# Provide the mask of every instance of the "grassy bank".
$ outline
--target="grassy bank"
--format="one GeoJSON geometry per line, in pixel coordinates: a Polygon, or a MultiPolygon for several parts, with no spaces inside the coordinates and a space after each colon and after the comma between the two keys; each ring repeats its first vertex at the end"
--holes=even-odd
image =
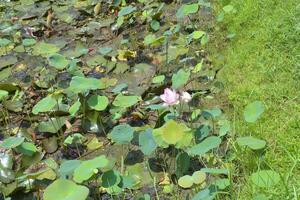
{"type": "Polygon", "coordinates": [[[270,199],[297,199],[300,195],[300,86],[300,1],[290,0],[283,1],[273,0],[233,0],[231,1],[216,1],[216,11],[221,12],[222,7],[229,4],[235,7],[236,12],[226,14],[222,22],[217,23],[213,43],[210,50],[213,55],[212,59],[215,65],[225,65],[218,77],[225,83],[225,87],[234,110],[231,114],[234,125],[234,136],[251,135],[266,140],[268,144],[266,151],[262,156],[251,152],[242,152],[236,151],[235,165],[238,176],[234,189],[235,199],[251,199],[258,193],[262,193],[270,199]],[[281,184],[271,188],[262,190],[252,185],[248,175],[260,168],[271,168],[280,173],[282,177],[281,184]],[[264,102],[266,110],[261,119],[254,125],[246,124],[242,117],[244,106],[255,100],[260,100],[264,102]],[[236,35],[230,40],[225,36],[231,36],[236,35]]]}

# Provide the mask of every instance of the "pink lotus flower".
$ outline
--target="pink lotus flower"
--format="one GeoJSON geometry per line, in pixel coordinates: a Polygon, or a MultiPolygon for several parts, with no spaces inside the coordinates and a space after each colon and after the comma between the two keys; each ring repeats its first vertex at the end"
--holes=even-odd
{"type": "Polygon", "coordinates": [[[164,89],[164,94],[160,95],[160,98],[164,101],[164,105],[167,106],[177,105],[179,102],[179,94],[174,90],[172,90],[168,88],[164,89]]]}
{"type": "Polygon", "coordinates": [[[190,102],[192,100],[192,96],[187,92],[182,92],[181,95],[181,100],[186,103],[190,102]]]}

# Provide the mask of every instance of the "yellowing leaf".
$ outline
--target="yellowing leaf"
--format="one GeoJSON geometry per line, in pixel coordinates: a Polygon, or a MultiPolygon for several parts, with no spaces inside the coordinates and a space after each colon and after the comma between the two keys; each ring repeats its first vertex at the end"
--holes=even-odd
{"type": "Polygon", "coordinates": [[[169,120],[165,125],[160,128],[154,130],[153,132],[156,137],[156,140],[160,136],[164,142],[170,145],[171,144],[175,145],[176,144],[183,140],[185,136],[189,135],[190,130],[185,124],[181,123],[180,124],[173,120],[169,120]]]}

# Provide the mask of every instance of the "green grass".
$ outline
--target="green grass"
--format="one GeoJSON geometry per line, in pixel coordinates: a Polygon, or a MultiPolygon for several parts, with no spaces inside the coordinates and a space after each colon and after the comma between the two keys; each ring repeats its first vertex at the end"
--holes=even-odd
{"type": "Polygon", "coordinates": [[[210,51],[213,56],[212,60],[215,65],[224,65],[218,77],[225,83],[225,90],[234,109],[231,114],[234,125],[234,136],[251,135],[267,141],[268,146],[263,157],[251,152],[236,151],[237,157],[235,161],[236,176],[234,188],[234,199],[252,199],[255,194],[262,193],[273,200],[281,199],[300,199],[300,2],[295,0],[234,0],[230,1],[215,1],[218,11],[229,2],[236,9],[236,13],[227,14],[223,22],[217,24],[210,51]],[[249,178],[250,174],[260,168],[271,168],[280,173],[283,180],[275,187],[263,190],[253,186],[249,178]],[[264,102],[267,110],[255,125],[245,123],[243,119],[243,111],[245,106],[255,100],[260,100],[264,102]],[[235,37],[229,41],[224,39],[229,33],[236,33],[235,37]]]}

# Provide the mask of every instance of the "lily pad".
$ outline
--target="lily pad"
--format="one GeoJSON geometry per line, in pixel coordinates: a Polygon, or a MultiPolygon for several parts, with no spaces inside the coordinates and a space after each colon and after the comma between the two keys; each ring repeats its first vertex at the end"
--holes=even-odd
{"type": "Polygon", "coordinates": [[[180,177],[178,181],[178,185],[183,188],[189,188],[193,186],[193,178],[191,176],[187,175],[180,177]]]}
{"type": "Polygon", "coordinates": [[[156,76],[152,79],[152,83],[157,84],[161,83],[165,80],[165,76],[163,75],[158,75],[160,76],[156,76]]]}
{"type": "Polygon", "coordinates": [[[23,46],[28,47],[28,46],[32,46],[38,42],[34,39],[28,38],[24,39],[22,42],[23,46]]]}
{"type": "Polygon", "coordinates": [[[102,175],[101,179],[102,181],[102,186],[105,188],[109,188],[117,185],[121,182],[121,178],[119,172],[115,170],[111,170],[106,172],[102,175]]]}
{"type": "Polygon", "coordinates": [[[9,93],[5,90],[0,90],[0,101],[7,96],[8,96],[9,93]]]}
{"type": "Polygon", "coordinates": [[[109,103],[109,101],[107,97],[105,96],[94,95],[90,97],[87,102],[89,107],[93,109],[94,110],[101,111],[105,110],[109,103]]]}
{"type": "Polygon", "coordinates": [[[48,58],[49,65],[54,67],[58,70],[62,70],[66,68],[69,64],[69,61],[63,56],[59,54],[54,54],[49,57],[48,58]]]}
{"type": "Polygon", "coordinates": [[[81,161],[79,160],[67,160],[63,162],[60,166],[59,171],[59,175],[60,173],[61,178],[66,178],[73,175],[74,170],[81,164],[81,161]]]}
{"type": "Polygon", "coordinates": [[[146,155],[149,155],[154,152],[157,147],[157,145],[155,141],[152,133],[152,129],[147,129],[147,130],[139,134],[139,143],[141,151],[146,155]]]}
{"type": "Polygon", "coordinates": [[[190,130],[184,123],[177,123],[177,122],[173,120],[170,120],[166,122],[166,124],[160,128],[156,129],[153,130],[155,136],[156,136],[156,140],[160,140],[159,139],[157,136],[161,136],[162,140],[166,143],[170,145],[172,144],[174,145],[178,143],[186,137],[188,137],[190,130]]]}
{"type": "Polygon", "coordinates": [[[189,149],[188,148],[188,153],[191,155],[199,155],[199,156],[203,155],[209,151],[213,149],[218,147],[221,143],[221,139],[218,137],[214,136],[210,136],[198,144],[197,144],[189,149]]]}
{"type": "Polygon", "coordinates": [[[206,178],[206,173],[205,173],[201,171],[195,171],[192,175],[193,183],[196,184],[201,184],[205,182],[206,178]]]}
{"type": "Polygon", "coordinates": [[[65,122],[67,118],[65,117],[60,117],[56,118],[51,118],[50,120],[42,122],[40,122],[38,126],[38,130],[41,132],[53,133],[57,133],[65,124],[65,122]]]}
{"type": "Polygon", "coordinates": [[[130,125],[126,124],[120,124],[122,125],[115,126],[112,131],[109,135],[110,138],[115,142],[119,144],[127,144],[133,139],[134,129],[130,125]]]}
{"type": "Polygon", "coordinates": [[[129,14],[135,11],[136,9],[136,7],[134,7],[130,5],[130,6],[123,7],[119,12],[118,15],[118,17],[124,16],[129,14]]]}
{"type": "Polygon", "coordinates": [[[11,43],[11,41],[5,38],[0,38],[0,47],[4,47],[11,43]]]}
{"type": "Polygon", "coordinates": [[[40,55],[46,57],[47,57],[56,53],[59,52],[60,49],[56,46],[54,44],[50,44],[43,42],[38,42],[33,48],[33,55],[40,55]]]}
{"type": "Polygon", "coordinates": [[[126,108],[130,107],[134,105],[140,101],[141,101],[141,97],[139,96],[126,96],[122,94],[120,94],[114,99],[113,104],[113,105],[117,107],[126,108]]]}
{"type": "Polygon", "coordinates": [[[82,182],[87,180],[92,177],[96,172],[97,174],[99,168],[103,168],[107,166],[109,162],[107,158],[106,157],[102,155],[91,160],[84,161],[75,169],[73,177],[74,181],[78,183],[82,183],[82,182]]]}
{"type": "Polygon", "coordinates": [[[1,149],[2,148],[9,149],[14,148],[22,144],[24,140],[24,138],[22,137],[10,137],[6,139],[0,144],[1,149]]]}
{"type": "Polygon", "coordinates": [[[43,112],[48,112],[52,110],[55,106],[56,104],[57,106],[57,102],[56,99],[52,96],[48,96],[46,97],[41,100],[33,107],[32,112],[32,113],[36,115],[37,114],[43,112]]]}
{"type": "Polygon", "coordinates": [[[69,90],[75,93],[82,93],[86,92],[90,90],[94,90],[101,89],[103,88],[103,84],[101,81],[101,80],[94,78],[88,78],[76,76],[74,77],[73,77],[70,83],[70,85],[68,89],[69,90]]]}
{"type": "Polygon", "coordinates": [[[186,71],[182,69],[181,69],[175,74],[173,74],[172,79],[172,87],[173,89],[177,89],[185,85],[188,81],[190,76],[190,72],[188,71],[186,71]]]}
{"type": "Polygon", "coordinates": [[[73,182],[69,180],[63,179],[58,179],[48,186],[45,191],[43,196],[45,200],[85,200],[87,197],[89,193],[89,189],[87,187],[78,185],[73,182]]]}

